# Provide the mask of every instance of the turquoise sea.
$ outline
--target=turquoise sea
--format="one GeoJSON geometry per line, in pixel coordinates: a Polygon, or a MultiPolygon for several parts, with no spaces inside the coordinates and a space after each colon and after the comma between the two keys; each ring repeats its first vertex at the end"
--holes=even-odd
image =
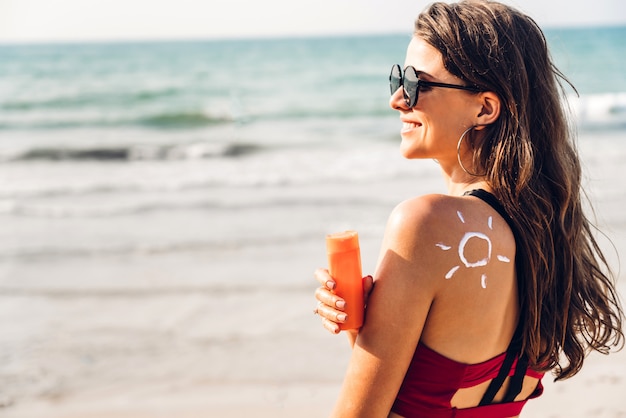
{"type": "MultiPolygon", "coordinates": [[[[300,181],[315,181],[321,173],[302,172],[302,163],[308,161],[309,152],[338,147],[352,141],[380,143],[396,139],[395,114],[388,107],[388,73],[392,63],[403,62],[408,36],[389,36],[297,39],[90,44],[0,45],[0,170],[11,170],[24,164],[48,165],[53,170],[62,164],[71,176],[70,163],[81,163],[76,169],[97,166],[106,171],[108,162],[152,161],[151,171],[185,160],[205,160],[205,178],[201,180],[181,170],[178,174],[179,188],[295,181],[290,168],[300,167],[300,181]],[[289,158],[293,167],[254,170],[241,159],[262,152],[275,156],[300,151],[302,160],[289,158]],[[237,172],[237,163],[246,168],[244,178],[224,173],[220,165],[227,160],[237,172]]],[[[626,27],[546,30],[556,63],[577,87],[581,97],[572,101],[581,129],[626,130],[626,27]]],[[[146,190],[160,186],[161,177],[140,186],[124,181],[102,178],[79,182],[29,182],[2,184],[0,196],[9,200],[42,194],[87,192],[106,189],[111,192],[130,187],[146,190]]],[[[6,200],[2,212],[12,212],[6,200]]],[[[144,177],[138,168],[137,177],[144,177]]]]}
{"type": "MultiPolygon", "coordinates": [[[[320,324],[311,322],[313,269],[324,264],[323,234],[346,228],[358,228],[363,240],[364,272],[372,269],[387,214],[400,199],[423,192],[442,192],[443,186],[435,163],[402,160],[398,151],[400,124],[397,113],[388,108],[390,66],[403,61],[410,34],[351,37],[118,43],[0,45],[0,334],[0,406],[124,382],[141,385],[163,379],[183,386],[192,377],[204,382],[256,382],[270,392],[278,383],[314,385],[327,379],[320,368],[311,367],[323,353],[308,352],[309,359],[285,355],[276,344],[286,344],[292,354],[311,349],[293,345],[310,340],[320,324]],[[276,298],[293,303],[279,313],[293,317],[285,322],[272,309],[282,305],[276,298]],[[252,365],[260,349],[267,355],[252,365]]],[[[568,88],[592,196],[603,202],[608,224],[623,232],[624,186],[608,179],[623,166],[626,149],[626,27],[546,29],[554,60],[581,95],[568,88]]],[[[624,247],[624,239],[617,236],[618,248],[624,247]]]]}

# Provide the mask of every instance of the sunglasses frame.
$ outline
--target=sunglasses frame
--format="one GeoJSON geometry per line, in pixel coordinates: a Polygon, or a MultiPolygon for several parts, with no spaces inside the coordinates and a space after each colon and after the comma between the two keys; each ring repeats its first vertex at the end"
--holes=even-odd
{"type": "Polygon", "coordinates": [[[474,92],[479,92],[484,91],[477,87],[468,86],[445,83],[427,81],[419,79],[417,72],[413,66],[407,66],[403,71],[399,64],[393,64],[389,77],[391,95],[393,95],[401,86],[403,90],[403,97],[408,108],[413,108],[417,103],[419,92],[421,87],[436,87],[449,88],[474,92]],[[417,82],[410,81],[409,83],[414,84],[408,92],[405,86],[406,80],[405,74],[408,69],[413,70],[417,82]],[[398,71],[400,77],[393,77],[393,78],[398,79],[398,87],[394,89],[394,83],[392,82],[392,78],[395,69],[398,71]],[[413,91],[415,92],[413,97],[409,94],[413,91]]]}

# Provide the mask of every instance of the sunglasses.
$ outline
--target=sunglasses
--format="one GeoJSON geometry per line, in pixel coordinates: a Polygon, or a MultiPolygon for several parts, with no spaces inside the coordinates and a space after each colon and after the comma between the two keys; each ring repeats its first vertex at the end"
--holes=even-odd
{"type": "Polygon", "coordinates": [[[413,108],[416,104],[418,99],[420,89],[426,87],[435,87],[450,88],[475,92],[483,91],[479,88],[475,87],[443,83],[426,81],[419,79],[417,72],[413,66],[407,66],[404,71],[404,78],[403,76],[401,67],[396,63],[392,68],[389,78],[391,94],[393,95],[400,87],[403,87],[403,94],[406,104],[409,108],[413,108]]]}

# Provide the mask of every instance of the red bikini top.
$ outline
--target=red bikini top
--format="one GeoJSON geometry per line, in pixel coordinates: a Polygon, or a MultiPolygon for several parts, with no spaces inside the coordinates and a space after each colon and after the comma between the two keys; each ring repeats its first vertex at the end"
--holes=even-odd
{"type": "MultiPolygon", "coordinates": [[[[431,418],[505,418],[519,415],[527,400],[540,396],[544,390],[540,380],[535,390],[528,399],[521,401],[513,401],[521,391],[524,377],[528,376],[541,379],[544,374],[535,371],[528,367],[528,358],[521,353],[522,341],[522,323],[517,328],[506,352],[484,362],[476,364],[464,364],[448,358],[438,353],[421,343],[417,347],[391,411],[408,418],[426,417],[431,418]],[[460,389],[473,387],[490,379],[491,382],[478,406],[470,408],[456,409],[451,406],[451,401],[456,392],[460,389]],[[504,398],[501,403],[491,403],[507,377],[511,378],[504,398]]],[[[474,190],[465,194],[478,197],[494,208],[507,222],[517,238],[515,226],[498,200],[491,194],[483,190],[474,190]]]]}
{"type": "MultiPolygon", "coordinates": [[[[501,385],[498,386],[489,401],[473,408],[459,409],[451,407],[450,402],[458,389],[473,387],[488,380],[496,381],[507,359],[507,352],[481,363],[475,364],[465,364],[450,359],[419,343],[394,404],[392,411],[406,418],[422,417],[435,418],[498,418],[518,416],[527,400],[512,402],[519,392],[506,395],[504,403],[490,404],[501,385]]],[[[524,375],[540,379],[545,375],[529,368],[515,356],[511,356],[510,366],[505,368],[504,378],[511,377],[509,388],[516,386],[514,382],[516,374],[520,374],[518,384],[520,389],[524,375]]],[[[543,388],[540,380],[534,392],[528,399],[535,398],[542,394],[543,388]]]]}

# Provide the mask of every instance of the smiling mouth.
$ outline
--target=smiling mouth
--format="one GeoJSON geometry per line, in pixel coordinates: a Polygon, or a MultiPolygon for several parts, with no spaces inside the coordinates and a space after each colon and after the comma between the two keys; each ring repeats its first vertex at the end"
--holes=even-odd
{"type": "Polygon", "coordinates": [[[419,126],[417,123],[409,122],[403,122],[402,128],[402,132],[406,132],[414,129],[418,127],[419,126]]]}

